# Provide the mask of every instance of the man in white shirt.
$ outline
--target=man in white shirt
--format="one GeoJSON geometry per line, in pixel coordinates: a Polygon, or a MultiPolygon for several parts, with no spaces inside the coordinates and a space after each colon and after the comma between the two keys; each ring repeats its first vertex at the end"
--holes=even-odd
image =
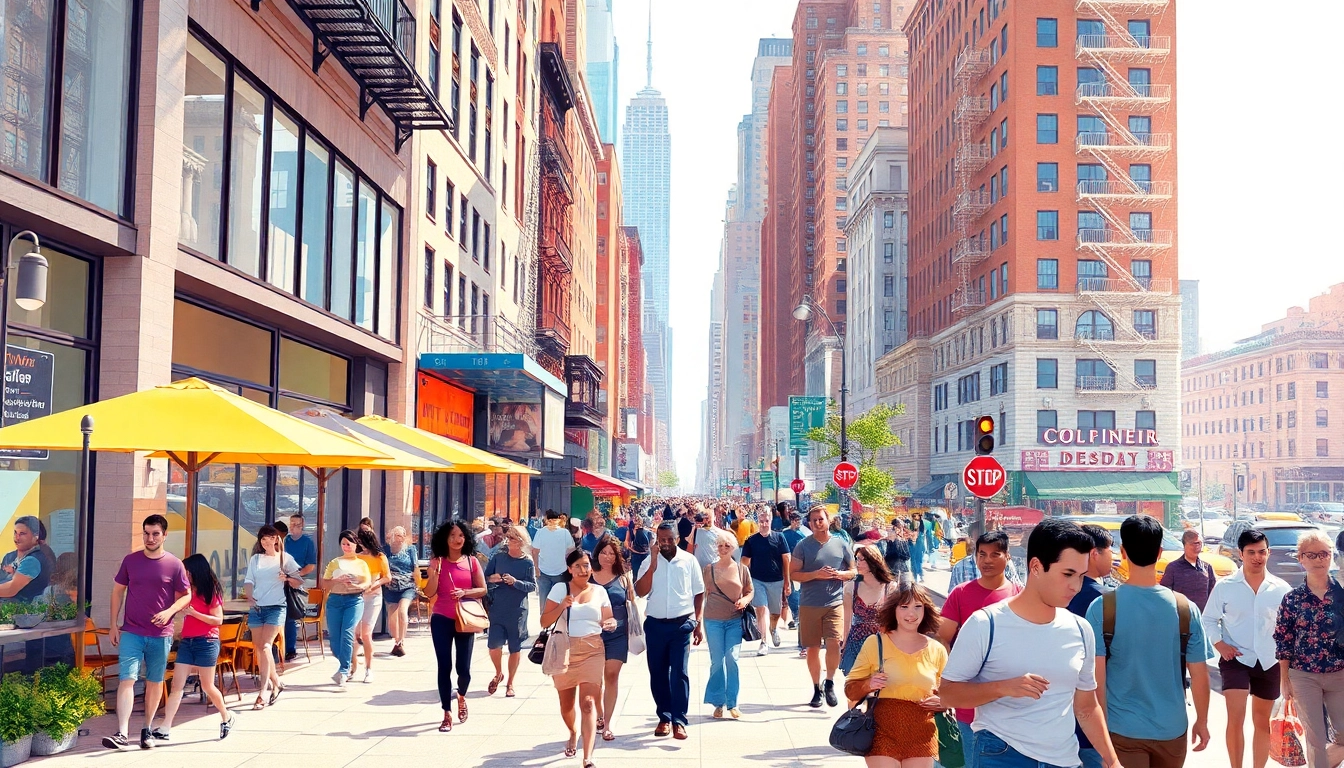
{"type": "Polygon", "coordinates": [[[567,556],[575,547],[572,535],[564,524],[565,514],[549,508],[545,514],[545,527],[537,531],[532,540],[532,551],[533,561],[536,565],[538,596],[543,610],[551,588],[556,584],[561,582],[561,576],[568,570],[565,561],[567,556]]]}
{"type": "Polygon", "coordinates": [[[677,547],[677,531],[674,522],[663,522],[657,529],[657,554],[648,558],[642,565],[635,586],[636,596],[647,597],[645,625],[646,657],[651,677],[650,685],[660,721],[653,735],[666,736],[669,732],[679,741],[687,738],[686,730],[690,691],[688,668],[691,643],[702,644],[704,636],[700,620],[703,611],[704,587],[701,570],[695,556],[677,547]]]}
{"type": "Polygon", "coordinates": [[[1269,548],[1266,535],[1259,530],[1249,529],[1239,535],[1238,544],[1242,561],[1242,568],[1216,583],[1210,594],[1202,620],[1206,636],[1214,641],[1227,711],[1226,740],[1231,768],[1242,768],[1244,755],[1244,721],[1249,693],[1254,727],[1252,754],[1254,768],[1265,768],[1269,755],[1270,720],[1273,706],[1280,694],[1280,672],[1273,635],[1280,602],[1292,589],[1285,581],[1268,572],[1269,548]]]}

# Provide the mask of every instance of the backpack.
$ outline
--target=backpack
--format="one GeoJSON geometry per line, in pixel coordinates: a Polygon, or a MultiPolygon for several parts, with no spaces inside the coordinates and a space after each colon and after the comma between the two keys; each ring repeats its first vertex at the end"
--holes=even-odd
{"type": "MultiPolygon", "coordinates": [[[[1187,659],[1187,650],[1190,634],[1192,615],[1188,599],[1180,593],[1173,590],[1173,594],[1176,600],[1179,625],[1180,663],[1177,671],[1178,679],[1183,688],[1187,659]]],[[[1103,603],[1103,638],[1105,649],[1105,657],[1109,663],[1111,656],[1111,644],[1115,634],[1117,599],[1117,591],[1103,593],[1102,599],[1103,603]]]]}

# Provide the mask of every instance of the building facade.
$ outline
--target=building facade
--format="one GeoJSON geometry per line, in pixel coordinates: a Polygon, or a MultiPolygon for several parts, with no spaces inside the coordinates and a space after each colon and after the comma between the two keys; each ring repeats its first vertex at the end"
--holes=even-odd
{"type": "MultiPolygon", "coordinates": [[[[894,407],[903,407],[903,414],[893,418],[891,424],[893,432],[899,440],[899,445],[878,451],[877,461],[879,468],[892,474],[897,490],[913,494],[925,486],[930,475],[930,452],[925,448],[931,443],[931,400],[928,395],[933,377],[933,353],[926,339],[911,339],[879,358],[876,364],[877,402],[894,407]]],[[[941,498],[941,487],[935,498],[941,498]]]]}
{"type": "Polygon", "coordinates": [[[759,401],[764,409],[787,405],[789,395],[804,392],[803,366],[796,364],[804,358],[804,325],[793,320],[792,313],[806,292],[802,242],[798,235],[802,190],[795,186],[794,145],[798,124],[794,99],[794,72],[792,65],[774,68],[769,94],[765,147],[766,201],[761,229],[761,356],[764,363],[761,372],[759,401]]]}

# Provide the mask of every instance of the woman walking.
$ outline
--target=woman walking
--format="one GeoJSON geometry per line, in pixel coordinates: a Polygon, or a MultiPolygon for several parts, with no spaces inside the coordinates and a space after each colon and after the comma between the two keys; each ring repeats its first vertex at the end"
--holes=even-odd
{"type": "Polygon", "coordinates": [[[1336,625],[1334,601],[1336,594],[1330,575],[1333,546],[1323,531],[1309,531],[1297,541],[1296,557],[1305,571],[1305,581],[1287,594],[1279,606],[1274,636],[1279,663],[1281,692],[1285,700],[1294,700],[1296,711],[1305,728],[1307,765],[1311,768],[1331,768],[1344,759],[1344,736],[1337,731],[1336,742],[1330,739],[1325,714],[1336,725],[1344,722],[1344,657],[1336,646],[1335,629],[1336,625]]]}
{"type": "Polygon", "coordinates": [[[887,568],[885,562],[874,547],[864,546],[856,551],[855,561],[858,579],[844,584],[844,613],[842,626],[848,627],[848,633],[844,643],[844,650],[839,668],[848,677],[865,640],[870,636],[880,631],[878,616],[884,601],[895,588],[893,576],[887,568]]]}
{"type": "Polygon", "coordinates": [[[615,628],[601,633],[605,657],[601,701],[596,727],[605,742],[616,739],[610,727],[619,690],[619,676],[629,656],[628,626],[630,601],[635,597],[632,581],[620,546],[616,538],[607,534],[596,543],[593,557],[594,565],[590,580],[606,590],[616,624],[615,628]]]}
{"type": "Polygon", "coordinates": [[[221,718],[219,739],[227,738],[236,720],[227,708],[222,694],[215,684],[215,669],[220,649],[220,627],[223,621],[223,590],[204,555],[197,553],[186,558],[183,562],[191,587],[191,601],[185,609],[171,689],[160,726],[152,730],[154,738],[159,741],[169,741],[173,721],[180,706],[186,682],[190,676],[196,675],[202,690],[215,707],[221,718]]]}
{"type": "Polygon", "coordinates": [[[342,689],[349,678],[356,626],[362,615],[364,592],[372,580],[367,564],[356,554],[357,538],[353,531],[346,529],[338,535],[342,553],[327,564],[320,586],[327,592],[326,621],[331,651],[338,663],[338,670],[331,676],[338,689],[342,689]]]}
{"type": "Polygon", "coordinates": [[[905,586],[914,582],[911,573],[911,547],[905,522],[900,517],[892,518],[891,525],[887,538],[881,542],[883,556],[886,566],[899,586],[905,586]]]}
{"type": "Polygon", "coordinates": [[[946,648],[931,637],[939,625],[939,613],[926,591],[920,586],[901,587],[880,609],[877,619],[882,631],[865,640],[845,686],[847,699],[858,701],[874,691],[879,692],[873,711],[876,728],[872,747],[865,759],[868,766],[884,768],[931,768],[938,753],[938,735],[934,715],[944,708],[936,693],[948,656],[946,648]]]}
{"type": "Polygon", "coordinates": [[[522,647],[528,636],[528,595],[536,590],[533,562],[529,556],[531,545],[525,526],[508,527],[503,535],[504,545],[491,558],[485,569],[485,579],[490,600],[487,646],[496,673],[487,687],[488,694],[493,695],[504,680],[503,659],[505,645],[509,656],[505,697],[515,697],[514,682],[521,657],[522,647]]]}
{"type": "Polygon", "coordinates": [[[384,549],[389,569],[389,582],[383,587],[383,599],[387,615],[387,629],[394,642],[390,655],[402,658],[405,654],[404,645],[409,623],[409,607],[416,597],[417,551],[415,546],[407,543],[407,535],[403,526],[395,526],[390,533],[389,540],[384,549]]]}
{"type": "Polygon", "coordinates": [[[928,539],[926,532],[926,522],[920,517],[912,522],[913,537],[910,546],[910,561],[913,580],[917,583],[922,583],[924,578],[923,566],[925,557],[928,539]]]}
{"type": "Polygon", "coordinates": [[[297,587],[303,585],[299,574],[300,568],[294,558],[281,550],[281,534],[273,526],[263,525],[259,530],[247,567],[244,583],[244,595],[249,605],[248,626],[251,633],[254,654],[261,683],[257,698],[252,708],[258,710],[275,703],[284,689],[274,660],[272,648],[286,616],[285,586],[297,587]],[[268,700],[266,696],[268,688],[272,691],[268,700]]]}
{"type": "Polygon", "coordinates": [[[358,648],[362,645],[365,664],[364,683],[371,683],[373,679],[372,665],[373,651],[373,629],[382,611],[383,600],[382,593],[384,585],[390,584],[390,568],[388,559],[383,553],[372,528],[362,528],[355,534],[358,542],[357,555],[368,566],[372,581],[364,591],[362,613],[356,628],[356,643],[352,650],[350,677],[352,681],[358,668],[358,648]]]}
{"type": "Polygon", "coordinates": [[[742,624],[743,611],[749,608],[753,594],[753,584],[748,568],[733,559],[736,542],[726,537],[721,537],[718,543],[718,560],[703,569],[703,581],[707,585],[704,609],[705,631],[710,653],[710,676],[706,686],[704,702],[715,707],[713,714],[714,718],[722,718],[726,711],[734,720],[741,717],[738,702],[740,684],[738,663],[740,647],[743,641],[742,624]]]}
{"type": "Polygon", "coordinates": [[[591,758],[595,740],[596,710],[604,673],[605,648],[601,636],[602,632],[614,630],[616,625],[607,591],[590,583],[592,567],[589,554],[577,548],[566,556],[567,569],[560,584],[556,584],[547,598],[541,619],[542,626],[552,626],[564,613],[566,620],[566,633],[569,638],[569,661],[565,672],[553,676],[553,682],[559,695],[561,714],[569,733],[565,751],[565,757],[574,757],[578,750],[575,717],[576,702],[580,710],[584,768],[595,768],[591,758]]]}
{"type": "Polygon", "coordinates": [[[426,596],[435,600],[430,622],[431,634],[437,661],[437,678],[440,703],[444,716],[439,728],[439,732],[449,732],[452,727],[452,701],[457,698],[458,723],[464,723],[469,715],[465,695],[469,685],[474,633],[459,631],[457,625],[458,602],[462,600],[483,598],[487,591],[483,569],[475,555],[476,540],[470,527],[464,520],[456,519],[440,525],[431,538],[432,557],[428,582],[425,589],[426,596]],[[457,688],[452,686],[452,672],[457,672],[457,688]]]}

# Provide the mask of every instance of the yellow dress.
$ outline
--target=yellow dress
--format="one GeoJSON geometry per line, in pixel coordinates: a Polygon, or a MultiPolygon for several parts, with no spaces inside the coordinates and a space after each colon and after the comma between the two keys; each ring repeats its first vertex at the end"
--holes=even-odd
{"type": "Polygon", "coordinates": [[[883,662],[881,670],[887,675],[888,684],[878,692],[878,699],[874,706],[875,736],[870,756],[884,756],[902,760],[921,757],[938,757],[937,729],[932,711],[924,709],[917,703],[936,691],[948,659],[946,647],[929,637],[924,648],[913,654],[902,651],[889,638],[886,633],[878,633],[866,639],[848,676],[850,680],[865,680],[878,672],[878,642],[882,643],[883,662]]]}

